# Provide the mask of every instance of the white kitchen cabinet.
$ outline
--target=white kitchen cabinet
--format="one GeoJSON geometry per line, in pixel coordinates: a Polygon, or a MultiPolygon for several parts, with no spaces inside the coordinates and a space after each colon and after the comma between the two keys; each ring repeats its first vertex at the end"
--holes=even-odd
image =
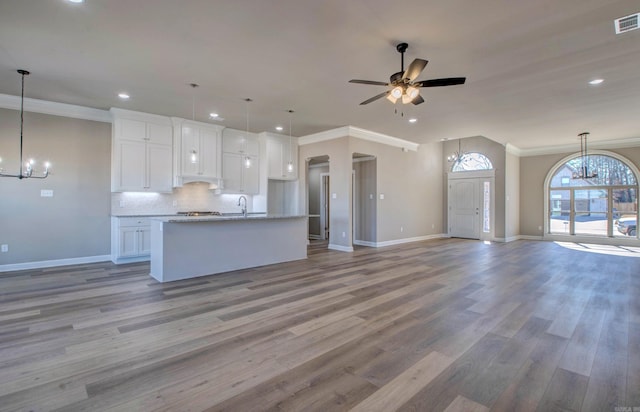
{"type": "Polygon", "coordinates": [[[230,153],[246,154],[253,156],[259,156],[259,143],[258,136],[253,133],[248,133],[243,131],[226,128],[223,133],[222,142],[223,152],[230,153]]]}
{"type": "Polygon", "coordinates": [[[258,194],[260,189],[259,184],[260,177],[259,152],[259,141],[257,135],[233,129],[225,129],[223,133],[222,144],[223,151],[222,162],[223,192],[230,193],[258,194]]]}
{"type": "Polygon", "coordinates": [[[234,153],[223,153],[222,161],[223,163],[223,169],[222,171],[224,183],[223,190],[226,193],[234,193],[255,194],[259,194],[259,157],[234,153]],[[247,159],[249,162],[249,167],[247,167],[247,159]]]}
{"type": "Polygon", "coordinates": [[[283,180],[296,180],[298,177],[298,167],[297,163],[298,153],[298,147],[296,139],[285,136],[264,133],[266,146],[267,167],[268,179],[283,180]],[[291,168],[288,167],[291,161],[291,168]]]}
{"type": "Polygon", "coordinates": [[[172,126],[169,118],[119,109],[110,109],[114,117],[113,121],[112,144],[112,192],[140,191],[151,192],[172,192],[172,126]]]}
{"type": "Polygon", "coordinates": [[[145,217],[112,217],[112,231],[111,254],[113,263],[125,263],[149,260],[151,247],[151,231],[149,218],[145,217]]]}
{"type": "Polygon", "coordinates": [[[177,149],[174,155],[174,168],[176,172],[174,180],[174,186],[181,186],[185,183],[194,182],[207,182],[218,186],[221,175],[221,136],[223,127],[219,126],[177,118],[173,118],[174,130],[174,145],[177,149]]]}

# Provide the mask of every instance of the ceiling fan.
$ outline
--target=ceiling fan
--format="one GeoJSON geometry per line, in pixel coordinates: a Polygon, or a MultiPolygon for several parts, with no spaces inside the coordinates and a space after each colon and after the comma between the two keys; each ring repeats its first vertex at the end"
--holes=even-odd
{"type": "Polygon", "coordinates": [[[424,99],[420,94],[420,87],[436,87],[457,85],[465,83],[466,77],[460,77],[444,78],[416,81],[416,79],[421,73],[429,61],[416,58],[405,71],[404,66],[404,54],[408,47],[408,43],[401,43],[396,46],[397,51],[401,54],[401,71],[391,75],[389,83],[385,82],[353,79],[348,82],[353,83],[386,86],[390,89],[360,103],[360,105],[365,105],[386,96],[388,100],[395,104],[400,98],[403,104],[413,103],[415,105],[423,103],[424,99]]]}

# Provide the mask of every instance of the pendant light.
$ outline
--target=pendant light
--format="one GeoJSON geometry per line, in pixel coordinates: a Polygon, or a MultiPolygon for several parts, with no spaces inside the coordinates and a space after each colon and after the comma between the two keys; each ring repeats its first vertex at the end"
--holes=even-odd
{"type": "MultiPolygon", "coordinates": [[[[16,71],[22,76],[21,100],[20,115],[20,135],[19,166],[19,170],[18,174],[11,174],[3,173],[3,170],[0,166],[0,177],[14,177],[20,179],[30,178],[43,179],[48,177],[50,165],[48,161],[43,164],[45,168],[42,175],[38,175],[34,174],[33,166],[35,163],[33,159],[29,159],[24,165],[24,170],[23,167],[23,134],[24,112],[24,78],[31,72],[21,69],[16,71]]],[[[3,161],[0,157],[0,163],[3,161]]]]}
{"type": "Polygon", "coordinates": [[[295,110],[290,109],[288,110],[289,116],[289,147],[289,161],[287,165],[287,170],[289,173],[293,172],[292,150],[292,118],[294,111],[295,110]]]}
{"type": "Polygon", "coordinates": [[[572,179],[589,179],[596,178],[598,174],[597,170],[589,171],[589,160],[587,148],[587,139],[590,132],[583,132],[578,135],[580,139],[580,169],[572,174],[572,179]]]}
{"type": "MultiPolygon", "coordinates": [[[[200,86],[199,85],[195,83],[190,83],[190,87],[193,89],[192,98],[192,121],[195,121],[195,89],[200,86]]],[[[198,153],[195,148],[192,148],[189,152],[189,159],[191,164],[197,164],[198,162],[198,153]]]]}
{"type": "MultiPolygon", "coordinates": [[[[245,146],[249,139],[249,103],[253,101],[250,97],[245,99],[246,105],[246,131],[245,146]]],[[[247,155],[244,160],[244,164],[246,168],[251,168],[252,164],[252,163],[251,159],[249,155],[247,155]]]]}

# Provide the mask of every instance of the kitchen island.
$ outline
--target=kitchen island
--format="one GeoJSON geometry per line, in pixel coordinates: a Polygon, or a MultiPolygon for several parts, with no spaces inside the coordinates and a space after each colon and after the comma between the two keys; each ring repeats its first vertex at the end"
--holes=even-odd
{"type": "Polygon", "coordinates": [[[250,214],[246,216],[166,217],[151,218],[151,276],[161,282],[165,282],[196,277],[307,258],[307,215],[284,215],[250,214]]]}

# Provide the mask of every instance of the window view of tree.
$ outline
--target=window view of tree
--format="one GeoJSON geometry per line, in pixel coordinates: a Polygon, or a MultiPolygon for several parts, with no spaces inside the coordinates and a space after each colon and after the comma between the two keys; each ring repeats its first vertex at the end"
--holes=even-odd
{"type": "Polygon", "coordinates": [[[613,157],[605,155],[590,155],[585,159],[579,156],[568,161],[557,169],[550,182],[549,191],[549,232],[558,234],[607,236],[612,237],[637,237],[636,226],[638,213],[637,195],[638,187],[637,178],[629,167],[623,162],[613,157]],[[596,177],[584,179],[576,178],[584,165],[585,160],[589,172],[598,172],[596,177]]]}
{"type": "Polygon", "coordinates": [[[452,170],[453,172],[468,171],[485,170],[489,170],[493,169],[491,161],[484,155],[480,153],[474,152],[470,152],[462,155],[453,165],[452,170]]]}

